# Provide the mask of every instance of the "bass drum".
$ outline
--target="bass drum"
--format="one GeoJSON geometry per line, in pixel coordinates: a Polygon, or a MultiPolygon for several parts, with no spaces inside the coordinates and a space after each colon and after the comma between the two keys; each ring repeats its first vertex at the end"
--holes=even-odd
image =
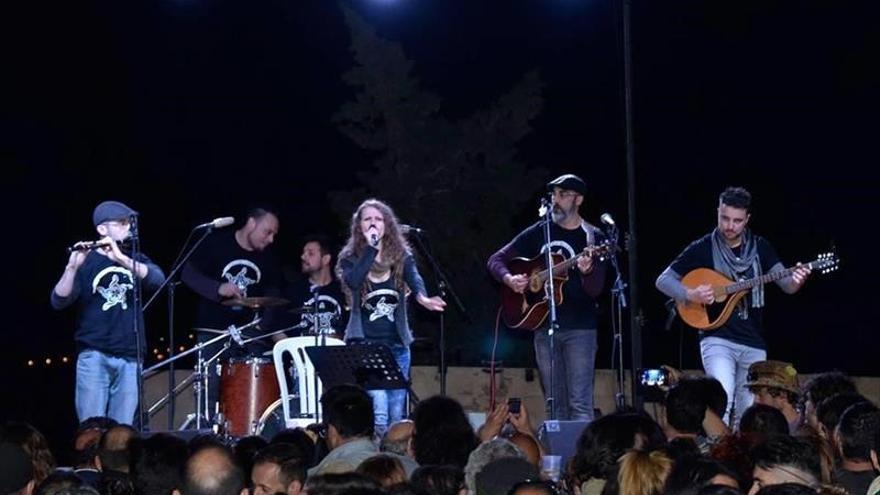
{"type": "Polygon", "coordinates": [[[246,358],[232,358],[222,365],[222,370],[220,394],[220,408],[227,419],[227,432],[232,435],[238,437],[250,435],[258,421],[260,413],[266,410],[274,399],[281,396],[273,361],[265,358],[248,357],[246,358]]]}
{"type": "MultiPolygon", "coordinates": [[[[266,408],[255,428],[255,434],[264,438],[268,441],[272,439],[275,435],[287,428],[285,424],[282,399],[278,399],[266,408]]],[[[287,398],[291,408],[291,414],[294,418],[291,427],[305,427],[315,422],[313,418],[296,418],[299,414],[299,396],[291,394],[287,398]]]]}

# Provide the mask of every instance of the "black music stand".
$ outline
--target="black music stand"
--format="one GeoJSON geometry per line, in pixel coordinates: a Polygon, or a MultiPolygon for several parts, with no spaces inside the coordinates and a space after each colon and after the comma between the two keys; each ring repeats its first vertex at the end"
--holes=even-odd
{"type": "Polygon", "coordinates": [[[317,374],[322,381],[324,390],[340,384],[355,384],[367,390],[380,390],[409,389],[409,383],[403,375],[388,347],[381,344],[355,344],[344,346],[318,346],[306,347],[305,350],[313,364],[317,374]]]}

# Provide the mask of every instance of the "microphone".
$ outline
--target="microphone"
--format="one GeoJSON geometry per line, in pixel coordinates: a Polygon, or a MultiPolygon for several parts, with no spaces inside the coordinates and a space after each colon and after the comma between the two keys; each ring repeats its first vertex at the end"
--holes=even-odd
{"type": "Polygon", "coordinates": [[[605,224],[611,227],[616,227],[616,223],[615,222],[609,213],[605,212],[607,213],[603,213],[600,217],[600,221],[605,224]]]}
{"type": "Polygon", "coordinates": [[[86,241],[80,242],[74,245],[66,248],[68,253],[72,253],[76,251],[83,251],[106,247],[110,246],[110,241],[97,240],[99,241],[86,241]]]}
{"type": "Polygon", "coordinates": [[[219,217],[209,222],[197,225],[194,230],[206,228],[222,228],[233,224],[235,220],[234,217],[219,217]]]}
{"type": "Polygon", "coordinates": [[[413,233],[418,234],[422,234],[426,232],[425,229],[418,227],[405,224],[400,224],[399,227],[403,234],[409,234],[413,233]]]}
{"type": "Polygon", "coordinates": [[[379,242],[378,237],[376,233],[372,233],[371,236],[371,240],[370,242],[373,247],[375,247],[377,246],[379,242]]]}

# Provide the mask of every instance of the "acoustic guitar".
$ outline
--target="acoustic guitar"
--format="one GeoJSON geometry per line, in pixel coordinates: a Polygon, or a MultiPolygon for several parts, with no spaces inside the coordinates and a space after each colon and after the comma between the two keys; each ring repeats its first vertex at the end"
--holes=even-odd
{"type": "MultiPolygon", "coordinates": [[[[715,329],[727,322],[739,301],[754,287],[790,276],[798,267],[791,267],[786,269],[741,281],[733,281],[717,271],[706,268],[699,268],[691,271],[683,277],[681,281],[684,286],[691,289],[703,285],[711,285],[715,301],[711,304],[706,305],[689,301],[676,303],[678,312],[683,321],[690,326],[703,331],[715,329]]],[[[828,273],[837,269],[839,265],[839,258],[833,253],[825,253],[818,256],[817,259],[803,265],[815,272],[828,273]]]]}
{"type": "MultiPolygon", "coordinates": [[[[528,284],[523,293],[517,293],[503,283],[501,292],[501,317],[507,327],[519,329],[537,330],[549,315],[548,280],[551,270],[545,269],[546,254],[542,254],[532,259],[516,258],[510,261],[507,266],[512,275],[525,274],[528,278],[528,284]]],[[[552,253],[552,271],[554,279],[554,297],[557,305],[561,305],[563,301],[562,286],[569,280],[568,272],[571,267],[575,266],[578,260],[584,256],[600,259],[617,248],[608,241],[596,245],[586,247],[583,251],[566,260],[561,254],[552,253]]]]}

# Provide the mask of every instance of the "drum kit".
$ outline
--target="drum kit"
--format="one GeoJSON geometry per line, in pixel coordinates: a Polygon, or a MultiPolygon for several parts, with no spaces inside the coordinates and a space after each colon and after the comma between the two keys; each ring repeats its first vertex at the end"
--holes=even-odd
{"type": "MultiPolygon", "coordinates": [[[[222,302],[225,306],[245,308],[254,311],[254,318],[250,323],[240,326],[232,325],[225,329],[195,328],[197,332],[215,335],[207,341],[196,344],[193,348],[154,365],[143,372],[147,375],[172,362],[191,354],[197,355],[194,372],[170,392],[149,408],[151,415],[192,383],[195,394],[195,411],[187,417],[179,429],[211,427],[216,433],[235,437],[276,432],[286,427],[282,406],[282,389],[287,390],[287,385],[280,386],[279,382],[285,374],[277,373],[271,350],[260,356],[251,356],[220,358],[235,344],[242,346],[254,341],[266,339],[285,332],[308,329],[305,335],[314,337],[314,345],[336,344],[343,342],[335,335],[317,327],[318,318],[313,318],[314,327],[310,328],[307,322],[254,337],[246,337],[241,331],[257,326],[261,320],[260,311],[266,308],[287,306],[289,301],[279,297],[249,297],[229,299],[222,302]],[[207,395],[209,375],[215,370],[213,378],[220,380],[220,397],[211,420],[211,406],[207,395]],[[222,349],[207,357],[202,350],[225,339],[222,349]]],[[[317,406],[307,411],[300,411],[298,387],[294,386],[286,398],[290,407],[299,410],[295,413],[307,422],[315,422],[317,406]]],[[[288,308],[289,313],[300,314],[317,311],[311,306],[288,308]]],[[[292,367],[289,375],[295,385],[299,378],[292,367]]],[[[292,337],[299,340],[305,337],[292,337]]]]}

